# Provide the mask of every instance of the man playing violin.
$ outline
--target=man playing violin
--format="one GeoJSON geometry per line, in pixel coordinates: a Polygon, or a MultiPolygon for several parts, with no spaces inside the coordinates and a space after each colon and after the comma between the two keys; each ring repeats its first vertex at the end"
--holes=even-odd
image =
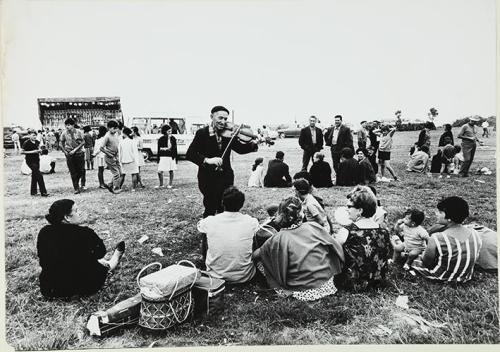
{"type": "Polygon", "coordinates": [[[244,154],[256,151],[258,148],[257,141],[253,139],[246,143],[239,140],[236,136],[232,138],[233,133],[226,123],[229,116],[229,112],[224,106],[215,106],[211,111],[211,124],[197,131],[193,140],[187,151],[186,158],[194,163],[198,165],[198,186],[200,191],[203,195],[203,202],[205,209],[203,216],[205,218],[210,215],[214,215],[223,211],[222,204],[222,197],[223,191],[234,183],[234,173],[231,167],[230,159],[231,149],[240,154],[244,154]]]}

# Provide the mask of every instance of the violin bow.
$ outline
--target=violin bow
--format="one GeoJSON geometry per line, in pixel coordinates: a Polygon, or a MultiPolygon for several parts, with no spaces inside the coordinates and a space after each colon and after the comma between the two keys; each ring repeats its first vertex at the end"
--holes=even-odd
{"type": "Polygon", "coordinates": [[[223,159],[231,144],[234,139],[238,134],[242,126],[241,124],[240,124],[235,132],[231,138],[228,144],[223,152],[222,156],[220,157],[223,159]]]}

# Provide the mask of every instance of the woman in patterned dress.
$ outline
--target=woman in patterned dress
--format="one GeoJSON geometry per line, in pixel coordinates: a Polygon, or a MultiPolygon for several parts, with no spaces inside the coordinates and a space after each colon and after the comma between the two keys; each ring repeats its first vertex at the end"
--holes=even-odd
{"type": "Polygon", "coordinates": [[[363,186],[357,186],[352,192],[347,195],[348,201],[347,206],[349,217],[352,222],[350,225],[345,226],[348,232],[347,238],[343,244],[345,263],[343,272],[336,277],[336,284],[341,285],[345,288],[357,291],[363,290],[371,286],[384,280],[390,255],[390,235],[386,228],[382,227],[372,219],[377,207],[377,199],[369,187],[363,186]]]}
{"type": "Polygon", "coordinates": [[[267,239],[263,245],[253,253],[254,260],[258,260],[257,267],[265,276],[270,287],[274,289],[282,297],[290,296],[299,300],[310,301],[334,294],[337,290],[333,281],[333,277],[340,272],[344,258],[341,245],[319,224],[312,222],[303,222],[302,202],[297,197],[289,197],[282,201],[278,209],[277,219],[279,219],[281,230],[267,239]]]}
{"type": "Polygon", "coordinates": [[[447,282],[457,282],[457,283],[469,281],[472,277],[475,263],[477,262],[482,245],[482,241],[477,231],[471,228],[464,227],[462,223],[469,215],[469,205],[464,199],[454,196],[442,200],[437,205],[437,224],[444,226],[439,232],[433,233],[423,254],[413,262],[412,269],[426,278],[433,280],[447,282]]]}

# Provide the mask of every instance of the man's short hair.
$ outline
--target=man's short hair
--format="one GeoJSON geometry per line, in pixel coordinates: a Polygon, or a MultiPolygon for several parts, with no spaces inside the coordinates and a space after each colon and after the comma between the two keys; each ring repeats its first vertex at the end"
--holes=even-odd
{"type": "Polygon", "coordinates": [[[445,213],[445,219],[448,219],[456,223],[461,224],[469,215],[469,207],[467,202],[463,198],[454,196],[443,199],[437,205],[437,209],[445,213]]]}
{"type": "Polygon", "coordinates": [[[245,200],[245,196],[243,192],[233,186],[231,186],[224,190],[222,198],[222,203],[226,211],[235,212],[239,211],[243,206],[245,200]]]}
{"type": "Polygon", "coordinates": [[[302,195],[306,195],[311,192],[311,187],[310,182],[303,178],[298,178],[300,179],[296,179],[293,183],[293,187],[297,190],[297,192],[302,195]]]}
{"type": "Polygon", "coordinates": [[[351,147],[346,147],[341,150],[341,156],[347,159],[349,159],[353,157],[354,155],[353,149],[349,148],[351,147]]]}
{"type": "Polygon", "coordinates": [[[362,124],[367,122],[368,121],[364,120],[360,122],[361,126],[362,124]]]}
{"type": "Polygon", "coordinates": [[[341,121],[343,119],[341,115],[337,115],[334,117],[335,119],[339,118],[341,121]]]}
{"type": "Polygon", "coordinates": [[[41,151],[41,155],[48,155],[48,150],[46,149],[42,149],[41,151]]]}
{"type": "Polygon", "coordinates": [[[313,115],[312,116],[311,114],[310,119],[313,118],[316,120],[317,120],[317,117],[313,115]]]}
{"type": "Polygon", "coordinates": [[[314,157],[316,157],[321,161],[325,160],[324,159],[324,154],[321,152],[316,152],[314,155],[314,157]]]}
{"type": "Polygon", "coordinates": [[[111,120],[107,122],[107,125],[108,129],[111,128],[118,128],[118,122],[114,120],[111,120]]]}
{"type": "Polygon", "coordinates": [[[425,218],[425,214],[421,210],[415,209],[410,209],[406,211],[405,211],[404,215],[407,216],[409,215],[410,219],[410,220],[414,222],[416,226],[418,226],[422,224],[425,218]]]}
{"type": "Polygon", "coordinates": [[[460,145],[454,145],[454,151],[456,154],[460,153],[462,148],[461,147],[460,145]]]}
{"type": "Polygon", "coordinates": [[[368,156],[368,152],[367,149],[363,148],[359,148],[356,150],[356,154],[359,154],[357,153],[362,152],[366,158],[368,156]]]}
{"type": "Polygon", "coordinates": [[[312,183],[311,175],[309,172],[305,171],[300,171],[293,175],[293,180],[303,179],[307,180],[311,185],[312,183]]]}
{"type": "Polygon", "coordinates": [[[90,132],[91,131],[91,127],[89,126],[84,126],[83,129],[84,132],[90,132]]]}
{"type": "Polygon", "coordinates": [[[75,120],[72,118],[67,118],[65,121],[65,125],[70,125],[74,126],[75,124],[75,120]]]}
{"type": "Polygon", "coordinates": [[[167,124],[166,124],[162,126],[161,129],[161,134],[165,134],[172,128],[167,124]]]}
{"type": "Polygon", "coordinates": [[[284,157],[284,152],[281,151],[277,151],[275,157],[277,159],[278,159],[282,160],[284,157]]]}

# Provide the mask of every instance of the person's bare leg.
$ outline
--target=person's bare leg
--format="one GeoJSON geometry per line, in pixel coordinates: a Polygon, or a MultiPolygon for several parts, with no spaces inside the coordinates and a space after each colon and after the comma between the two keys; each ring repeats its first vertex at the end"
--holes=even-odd
{"type": "Polygon", "coordinates": [[[174,178],[174,174],[173,170],[170,170],[169,173],[169,186],[172,187],[173,180],[174,178]]]}

